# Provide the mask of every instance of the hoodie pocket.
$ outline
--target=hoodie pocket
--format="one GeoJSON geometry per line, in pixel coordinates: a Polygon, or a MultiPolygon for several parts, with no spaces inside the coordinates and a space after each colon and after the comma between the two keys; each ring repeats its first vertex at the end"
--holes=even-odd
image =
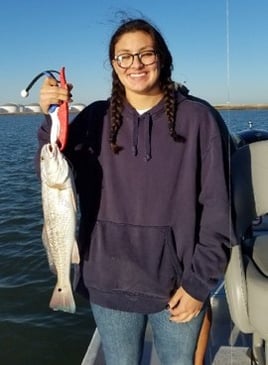
{"type": "Polygon", "coordinates": [[[181,275],[181,267],[174,248],[173,237],[171,228],[166,226],[160,227],[148,227],[125,224],[120,224],[104,221],[98,221],[95,226],[92,236],[89,259],[89,275],[87,279],[87,286],[104,291],[122,291],[134,295],[140,295],[151,296],[159,298],[169,298],[172,292],[177,288],[181,275]]]}

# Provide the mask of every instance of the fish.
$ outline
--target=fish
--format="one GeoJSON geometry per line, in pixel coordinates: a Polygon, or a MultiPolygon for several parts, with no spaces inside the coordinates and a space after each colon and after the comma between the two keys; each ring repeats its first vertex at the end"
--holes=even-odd
{"type": "Polygon", "coordinates": [[[72,289],[71,280],[71,270],[72,264],[79,264],[80,260],[79,251],[76,239],[77,205],[77,199],[73,173],[69,163],[57,144],[55,143],[47,143],[41,148],[40,157],[41,191],[42,201],[43,217],[44,221],[42,233],[42,239],[47,255],[48,262],[50,270],[56,275],[56,283],[49,305],[50,308],[56,311],[62,311],[72,313],[76,312],[76,306],[72,289]]]}

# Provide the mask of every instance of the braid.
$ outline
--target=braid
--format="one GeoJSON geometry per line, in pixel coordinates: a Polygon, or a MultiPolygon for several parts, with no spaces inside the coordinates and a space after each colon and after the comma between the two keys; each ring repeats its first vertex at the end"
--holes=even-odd
{"type": "Polygon", "coordinates": [[[117,77],[113,77],[112,91],[110,108],[111,118],[111,124],[109,140],[112,149],[114,153],[119,153],[122,148],[124,148],[116,144],[117,136],[118,132],[122,124],[122,110],[123,100],[124,90],[118,78],[117,77]]]}
{"type": "Polygon", "coordinates": [[[185,141],[184,137],[181,136],[177,134],[176,129],[176,109],[175,96],[175,92],[176,88],[174,82],[169,79],[163,86],[165,105],[166,113],[168,120],[169,135],[177,142],[183,142],[185,141]]]}

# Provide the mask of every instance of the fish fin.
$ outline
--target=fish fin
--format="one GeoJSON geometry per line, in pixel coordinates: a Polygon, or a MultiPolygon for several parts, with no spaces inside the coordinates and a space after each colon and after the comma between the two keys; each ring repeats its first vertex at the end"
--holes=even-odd
{"type": "Polygon", "coordinates": [[[51,257],[48,253],[50,251],[47,251],[47,255],[48,260],[49,270],[55,275],[57,275],[57,272],[56,267],[54,263],[50,258],[51,257]]]}
{"type": "Polygon", "coordinates": [[[49,307],[55,311],[61,311],[71,313],[75,313],[76,309],[76,307],[73,295],[72,289],[70,284],[64,286],[60,286],[58,282],[54,289],[50,302],[49,307]]]}
{"type": "Polygon", "coordinates": [[[42,240],[44,247],[46,251],[48,262],[49,268],[51,272],[55,275],[57,274],[56,268],[50,251],[49,248],[48,241],[48,237],[46,229],[46,227],[44,224],[42,232],[42,240]]]}
{"type": "Polygon", "coordinates": [[[47,254],[48,260],[49,270],[55,275],[57,275],[57,272],[56,267],[54,263],[50,258],[48,252],[47,254]]]}
{"type": "Polygon", "coordinates": [[[42,241],[45,249],[47,250],[48,246],[48,238],[46,229],[45,225],[43,225],[42,234],[42,241]]]}
{"type": "Polygon", "coordinates": [[[77,242],[75,240],[73,246],[72,250],[72,254],[71,263],[74,264],[79,264],[80,262],[80,256],[77,242]]]}

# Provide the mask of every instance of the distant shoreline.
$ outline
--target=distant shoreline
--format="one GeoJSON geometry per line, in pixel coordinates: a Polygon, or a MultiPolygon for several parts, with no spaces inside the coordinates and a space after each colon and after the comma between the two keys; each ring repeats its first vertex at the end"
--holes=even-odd
{"type": "MultiPolygon", "coordinates": [[[[264,110],[268,109],[268,104],[216,104],[212,106],[219,110],[258,110],[262,109],[264,110]]],[[[31,111],[11,112],[6,112],[2,111],[1,110],[0,115],[25,115],[40,114],[44,114],[41,112],[36,111],[31,111]]],[[[79,109],[75,111],[69,111],[70,114],[74,114],[79,113],[79,109]]]]}
{"type": "Polygon", "coordinates": [[[268,109],[268,104],[218,104],[213,106],[219,110],[239,110],[256,109],[268,109]]]}

